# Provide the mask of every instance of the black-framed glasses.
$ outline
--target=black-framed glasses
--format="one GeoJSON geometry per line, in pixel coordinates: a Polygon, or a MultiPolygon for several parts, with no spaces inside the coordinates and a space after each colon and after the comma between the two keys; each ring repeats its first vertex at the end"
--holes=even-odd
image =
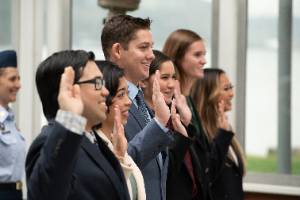
{"type": "Polygon", "coordinates": [[[101,89],[105,84],[105,80],[101,77],[95,77],[95,78],[88,80],[82,81],[78,81],[77,84],[85,84],[87,83],[94,84],[95,88],[95,90],[101,90],[101,89]]]}

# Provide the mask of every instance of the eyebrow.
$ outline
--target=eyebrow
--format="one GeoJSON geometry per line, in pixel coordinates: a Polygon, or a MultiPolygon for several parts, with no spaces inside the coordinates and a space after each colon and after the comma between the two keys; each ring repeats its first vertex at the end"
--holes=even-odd
{"type": "Polygon", "coordinates": [[[122,88],[117,90],[117,93],[121,91],[126,91],[126,88],[124,87],[122,88]]]}

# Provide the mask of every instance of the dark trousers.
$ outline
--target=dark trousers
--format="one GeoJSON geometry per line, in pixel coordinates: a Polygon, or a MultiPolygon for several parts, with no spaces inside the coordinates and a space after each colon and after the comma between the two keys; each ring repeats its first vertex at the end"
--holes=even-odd
{"type": "Polygon", "coordinates": [[[0,200],[22,200],[22,191],[20,190],[1,190],[0,193],[0,200]]]}

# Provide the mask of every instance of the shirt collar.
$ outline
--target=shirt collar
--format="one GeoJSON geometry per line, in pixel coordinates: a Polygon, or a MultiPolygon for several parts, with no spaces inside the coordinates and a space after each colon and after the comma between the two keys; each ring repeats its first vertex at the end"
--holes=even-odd
{"type": "Polygon", "coordinates": [[[138,92],[139,88],[131,82],[127,80],[129,94],[129,98],[132,100],[134,100],[138,92]]]}
{"type": "Polygon", "coordinates": [[[6,108],[0,105],[0,122],[2,122],[2,123],[6,120],[12,120],[13,122],[14,118],[14,115],[12,111],[9,107],[6,108]]]}

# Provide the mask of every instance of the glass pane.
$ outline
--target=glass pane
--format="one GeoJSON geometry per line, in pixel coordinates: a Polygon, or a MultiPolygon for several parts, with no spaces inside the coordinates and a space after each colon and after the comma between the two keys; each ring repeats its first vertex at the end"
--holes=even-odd
{"type": "Polygon", "coordinates": [[[278,79],[277,56],[278,46],[277,42],[278,38],[277,32],[278,14],[278,0],[267,0],[263,1],[257,0],[248,1],[249,8],[248,6],[248,16],[248,39],[247,62],[247,70],[246,119],[246,151],[248,163],[248,171],[274,173],[277,169],[276,153],[277,147],[277,100],[278,90],[277,85],[278,79]]]}
{"type": "MultiPolygon", "coordinates": [[[[211,14],[211,0],[189,0],[188,4],[184,1],[162,0],[142,0],[137,11],[127,13],[127,14],[144,18],[148,17],[153,20],[151,27],[155,43],[154,48],[161,49],[167,36],[173,31],[179,28],[183,28],[192,29],[203,37],[207,43],[207,48],[209,52],[210,46],[211,14]],[[178,14],[180,10],[180,15],[178,14]]],[[[73,22],[72,49],[78,49],[93,50],[96,54],[96,58],[103,58],[103,55],[100,44],[100,34],[103,27],[102,23],[108,12],[109,11],[98,6],[97,1],[93,0],[73,0],[73,22]]],[[[209,53],[207,59],[209,62],[209,53]]]]}
{"type": "Polygon", "coordinates": [[[12,48],[11,27],[11,0],[1,0],[0,13],[0,50],[10,49],[12,48]]]}
{"type": "MultiPolygon", "coordinates": [[[[168,37],[170,33],[177,29],[183,28],[186,29],[190,29],[198,33],[206,42],[206,47],[208,52],[210,52],[211,30],[211,22],[212,0],[189,0],[189,4],[185,1],[163,0],[142,0],[138,10],[133,12],[129,12],[128,14],[145,18],[145,17],[149,17],[153,20],[151,28],[154,38],[155,45],[154,46],[155,49],[161,50],[167,37],[168,37]]],[[[210,62],[210,54],[207,54],[207,61],[210,62]]],[[[211,64],[207,63],[207,67],[211,64]]]]}
{"type": "Polygon", "coordinates": [[[292,143],[292,170],[293,174],[300,175],[300,125],[299,121],[300,117],[300,78],[299,80],[300,74],[300,36],[299,38],[300,32],[300,1],[293,1],[293,20],[292,45],[293,43],[292,50],[292,110],[292,137],[291,135],[292,143]]]}
{"type": "Polygon", "coordinates": [[[292,50],[292,63],[291,76],[285,77],[278,74],[278,30],[279,0],[266,0],[264,1],[254,0],[249,1],[249,15],[247,65],[247,90],[246,141],[246,151],[248,162],[248,171],[256,172],[275,173],[279,173],[278,158],[279,160],[278,147],[278,138],[278,134],[288,134],[287,132],[279,133],[279,125],[286,123],[278,117],[284,114],[279,112],[278,108],[285,105],[279,105],[278,100],[281,94],[278,88],[279,76],[287,81],[291,81],[291,113],[287,113],[291,116],[291,122],[286,122],[291,124],[291,161],[292,159],[291,170],[292,174],[300,175],[300,131],[299,116],[300,108],[299,103],[300,85],[299,79],[300,71],[299,67],[300,45],[300,40],[296,35],[300,35],[300,26],[299,28],[300,16],[299,9],[300,1],[293,1],[293,27],[292,50]]]}

